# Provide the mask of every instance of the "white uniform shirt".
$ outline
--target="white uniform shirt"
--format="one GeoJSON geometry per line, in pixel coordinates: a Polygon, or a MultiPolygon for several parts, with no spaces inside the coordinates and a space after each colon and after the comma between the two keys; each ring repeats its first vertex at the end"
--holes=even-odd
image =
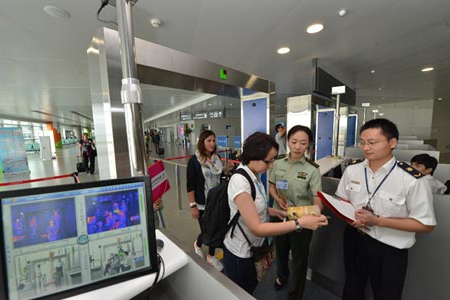
{"type": "MultiPolygon", "coordinates": [[[[397,165],[395,167],[371,200],[370,205],[376,215],[382,217],[411,218],[417,220],[423,224],[432,226],[436,224],[433,206],[433,199],[429,185],[424,178],[415,178],[397,165]]],[[[336,195],[350,201],[356,209],[360,209],[367,204],[369,197],[367,192],[364,171],[366,167],[369,190],[372,194],[377,186],[397,162],[394,157],[374,173],[370,169],[368,160],[347,167],[336,191],[336,195]]],[[[381,242],[400,249],[410,248],[415,242],[415,233],[383,227],[373,226],[366,233],[381,242]]]]}
{"type": "MultiPolygon", "coordinates": [[[[228,198],[230,209],[230,220],[237,213],[238,209],[234,199],[239,195],[244,192],[248,193],[251,197],[251,186],[247,179],[242,174],[236,174],[232,176],[228,185],[228,198]]],[[[242,258],[247,258],[252,257],[249,244],[243,235],[239,227],[237,225],[233,234],[233,238],[231,238],[231,230],[225,235],[224,244],[229,251],[235,255],[242,258]]],[[[251,170],[246,166],[241,166],[238,167],[243,168],[251,177],[255,186],[256,195],[255,204],[261,223],[269,221],[268,220],[266,197],[260,193],[265,191],[263,184],[257,178],[251,170]]],[[[258,237],[252,234],[244,222],[242,216],[240,216],[238,222],[253,246],[261,246],[264,241],[264,237],[258,237]]]]}
{"type": "Polygon", "coordinates": [[[424,176],[424,178],[429,184],[431,188],[433,194],[444,194],[447,189],[447,188],[443,183],[436,179],[431,175],[428,175],[424,176]]]}

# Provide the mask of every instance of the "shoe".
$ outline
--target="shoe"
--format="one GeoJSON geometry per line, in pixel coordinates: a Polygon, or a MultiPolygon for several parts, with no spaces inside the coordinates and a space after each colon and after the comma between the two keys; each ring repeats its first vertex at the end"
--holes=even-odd
{"type": "Polygon", "coordinates": [[[207,262],[216,269],[221,272],[224,268],[223,264],[214,256],[208,256],[207,258],[207,262]]]}
{"type": "Polygon", "coordinates": [[[274,286],[275,290],[280,290],[283,286],[284,284],[280,282],[278,277],[277,277],[274,282],[274,286]]]}
{"type": "Polygon", "coordinates": [[[200,246],[199,248],[197,245],[197,241],[195,241],[194,244],[194,250],[197,255],[204,259],[204,254],[200,246]]]}

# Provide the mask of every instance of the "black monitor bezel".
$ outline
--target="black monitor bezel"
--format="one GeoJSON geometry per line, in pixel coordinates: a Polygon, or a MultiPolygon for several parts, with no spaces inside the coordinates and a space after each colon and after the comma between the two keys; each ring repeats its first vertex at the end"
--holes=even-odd
{"type": "MultiPolygon", "coordinates": [[[[148,234],[148,246],[150,258],[150,267],[119,275],[99,281],[91,283],[86,285],[73,288],[53,294],[40,297],[33,299],[58,299],[70,297],[109,286],[136,278],[158,272],[156,242],[155,227],[151,187],[151,180],[149,176],[139,176],[127,178],[111,179],[91,182],[67,184],[61,185],[15,190],[7,191],[0,191],[0,217],[3,216],[3,207],[1,204],[1,198],[21,197],[29,195],[62,192],[66,191],[90,188],[129,183],[144,182],[146,195],[147,230],[148,234]]],[[[0,299],[9,299],[9,293],[6,275],[7,274],[6,265],[5,245],[4,236],[4,226],[2,221],[0,233],[0,248],[1,252],[0,257],[0,299]]]]}

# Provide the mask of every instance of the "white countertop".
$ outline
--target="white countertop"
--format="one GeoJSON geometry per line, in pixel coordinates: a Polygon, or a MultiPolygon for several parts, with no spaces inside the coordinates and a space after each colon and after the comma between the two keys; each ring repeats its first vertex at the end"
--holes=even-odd
{"type": "MultiPolygon", "coordinates": [[[[65,299],[76,300],[89,300],[94,299],[99,300],[103,299],[116,300],[130,299],[150,287],[154,281],[156,274],[151,274],[102,288],[92,291],[67,298],[65,299]]],[[[188,263],[188,257],[184,251],[177,246],[162,233],[158,230],[156,230],[156,238],[163,240],[164,246],[160,254],[164,262],[165,268],[160,275],[164,272],[163,277],[159,279],[159,281],[177,271],[188,263]]]]}
{"type": "Polygon", "coordinates": [[[345,159],[346,158],[338,157],[330,157],[328,156],[315,161],[320,167],[319,169],[322,176],[329,172],[332,169],[340,165],[345,159]]]}

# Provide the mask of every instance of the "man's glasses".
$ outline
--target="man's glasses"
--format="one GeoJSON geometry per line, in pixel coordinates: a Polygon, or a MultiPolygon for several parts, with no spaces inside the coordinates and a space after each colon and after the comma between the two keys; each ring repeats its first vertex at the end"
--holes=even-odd
{"type": "Polygon", "coordinates": [[[366,141],[368,142],[363,141],[359,141],[358,144],[359,147],[363,147],[367,146],[371,147],[376,145],[377,144],[381,142],[382,141],[366,141]]]}

